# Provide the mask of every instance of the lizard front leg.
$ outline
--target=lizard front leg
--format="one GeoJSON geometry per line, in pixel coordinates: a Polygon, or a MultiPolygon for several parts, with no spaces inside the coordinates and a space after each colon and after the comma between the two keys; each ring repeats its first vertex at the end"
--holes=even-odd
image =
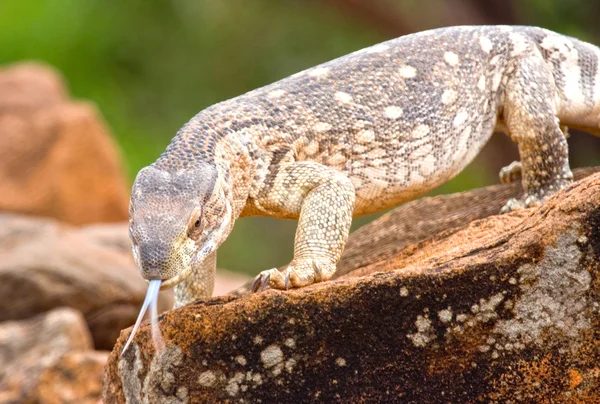
{"type": "Polygon", "coordinates": [[[193,265],[192,271],[188,277],[174,287],[174,308],[178,308],[204,297],[208,297],[212,296],[214,285],[214,281],[216,269],[216,251],[207,257],[204,261],[193,265]]]}
{"type": "Polygon", "coordinates": [[[253,287],[254,292],[268,284],[271,288],[280,289],[296,288],[327,280],[333,275],[349,234],[355,198],[355,190],[349,178],[335,170],[315,162],[296,162],[283,167],[276,175],[272,185],[261,192],[264,196],[256,200],[255,204],[268,214],[279,217],[292,218],[300,218],[295,238],[293,259],[283,272],[275,268],[261,272],[255,280],[253,287]]]}

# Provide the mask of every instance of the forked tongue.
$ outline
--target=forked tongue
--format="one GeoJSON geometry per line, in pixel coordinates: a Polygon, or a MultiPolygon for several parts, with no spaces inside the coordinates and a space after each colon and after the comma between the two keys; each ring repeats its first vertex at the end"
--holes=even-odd
{"type": "Polygon", "coordinates": [[[160,351],[164,346],[164,341],[158,325],[158,319],[157,304],[160,288],[162,281],[160,280],[150,280],[146,296],[136,322],[126,343],[121,353],[123,355],[133,340],[137,332],[145,313],[151,304],[151,328],[152,336],[156,352],[160,351]]]}

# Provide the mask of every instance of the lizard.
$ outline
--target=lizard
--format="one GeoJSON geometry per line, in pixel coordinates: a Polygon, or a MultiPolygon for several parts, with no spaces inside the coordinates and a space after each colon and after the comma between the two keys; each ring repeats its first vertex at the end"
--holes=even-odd
{"type": "Polygon", "coordinates": [[[389,208],[418,197],[449,180],[471,162],[495,131],[505,132],[517,143],[520,159],[499,172],[502,182],[522,181],[523,196],[508,200],[501,212],[541,205],[545,199],[572,182],[565,128],[574,127],[597,135],[600,127],[600,49],[588,43],[541,28],[524,26],[459,26],[428,30],[383,42],[300,72],[276,82],[206,108],[184,125],[155,162],[139,171],[132,187],[130,206],[130,233],[133,255],[143,277],[150,282],[148,296],[127,344],[133,337],[146,308],[160,289],[175,287],[175,308],[212,294],[217,249],[228,236],[238,218],[258,215],[298,220],[292,261],[281,271],[274,268],[263,271],[254,279],[253,290],[298,288],[331,279],[346,243],[352,218],[389,208]]]}

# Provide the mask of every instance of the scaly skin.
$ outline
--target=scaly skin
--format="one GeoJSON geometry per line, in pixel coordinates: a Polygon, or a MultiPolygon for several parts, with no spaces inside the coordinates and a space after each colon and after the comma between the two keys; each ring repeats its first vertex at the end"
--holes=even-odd
{"type": "Polygon", "coordinates": [[[524,191],[522,199],[509,201],[503,211],[536,205],[571,181],[566,140],[559,124],[597,131],[600,123],[600,74],[598,70],[599,49],[589,44],[534,27],[452,27],[414,34],[376,45],[299,73],[275,83],[205,109],[187,123],[156,162],[139,173],[133,187],[131,201],[131,236],[134,254],[145,279],[162,279],[164,287],[175,286],[176,307],[212,293],[217,248],[228,236],[237,218],[254,215],[299,219],[293,260],[283,273],[273,268],[259,273],[255,287],[295,288],[326,280],[332,276],[347,239],[352,217],[382,210],[414,198],[451,179],[475,157],[496,129],[504,129],[519,146],[521,163],[503,171],[505,180],[521,178],[524,191]]]}

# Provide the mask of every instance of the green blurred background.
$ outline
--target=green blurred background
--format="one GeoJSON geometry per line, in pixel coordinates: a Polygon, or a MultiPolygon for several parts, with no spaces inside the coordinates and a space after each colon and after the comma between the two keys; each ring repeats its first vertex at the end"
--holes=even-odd
{"type": "MultiPolygon", "coordinates": [[[[24,60],[41,60],[57,68],[68,80],[72,96],[96,102],[122,149],[130,181],[139,169],[155,160],[181,126],[200,110],[212,104],[267,84],[306,68],[390,38],[435,27],[464,24],[519,24],[540,26],[600,44],[600,3],[587,0],[325,0],[245,0],[0,0],[0,63],[6,64],[24,60]]],[[[285,264],[291,258],[295,222],[260,218],[239,220],[233,233],[219,252],[219,266],[255,274],[260,270],[285,264]]],[[[445,193],[496,183],[498,169],[516,159],[516,149],[506,137],[496,135],[480,157],[461,175],[434,193],[445,193]]],[[[590,136],[574,133],[570,140],[573,167],[600,163],[600,142],[590,136]]],[[[372,216],[355,221],[354,228],[371,220],[372,216]]]]}

